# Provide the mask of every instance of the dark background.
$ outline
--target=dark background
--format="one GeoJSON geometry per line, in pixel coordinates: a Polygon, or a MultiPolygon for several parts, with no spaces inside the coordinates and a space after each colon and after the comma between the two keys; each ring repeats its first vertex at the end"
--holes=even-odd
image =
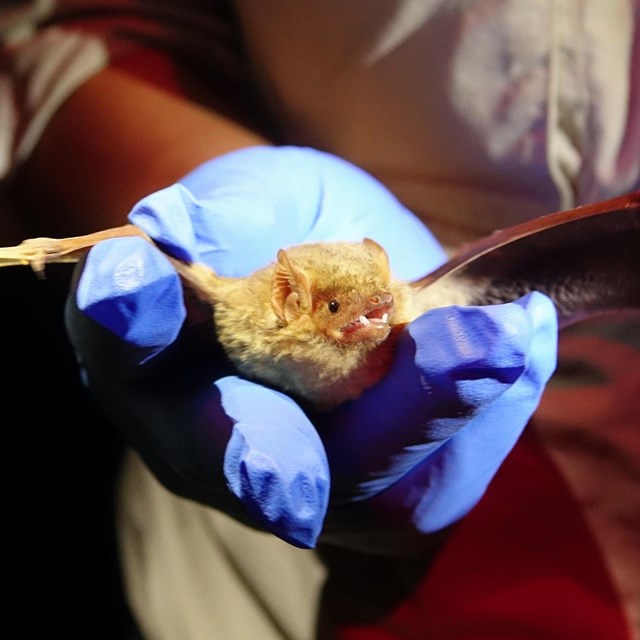
{"type": "Polygon", "coordinates": [[[114,527],[114,487],[124,446],[119,433],[106,422],[83,387],[64,328],[64,305],[72,268],[67,265],[48,266],[46,280],[38,280],[28,267],[0,268],[1,311],[0,316],[2,379],[2,405],[0,490],[2,494],[0,575],[3,583],[2,609],[0,613],[0,636],[9,640],[16,638],[133,638],[136,634],[123,594],[114,527]]]}

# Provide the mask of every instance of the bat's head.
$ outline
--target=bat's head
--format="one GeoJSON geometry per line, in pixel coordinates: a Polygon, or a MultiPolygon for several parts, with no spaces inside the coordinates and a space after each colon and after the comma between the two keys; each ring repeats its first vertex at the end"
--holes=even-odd
{"type": "Polygon", "coordinates": [[[394,300],[391,291],[391,278],[387,254],[382,247],[373,240],[367,239],[360,243],[324,243],[300,245],[279,252],[272,282],[272,306],[281,323],[288,326],[301,318],[311,319],[318,333],[339,344],[370,343],[377,344],[387,338],[390,332],[389,317],[393,309],[394,300]]]}

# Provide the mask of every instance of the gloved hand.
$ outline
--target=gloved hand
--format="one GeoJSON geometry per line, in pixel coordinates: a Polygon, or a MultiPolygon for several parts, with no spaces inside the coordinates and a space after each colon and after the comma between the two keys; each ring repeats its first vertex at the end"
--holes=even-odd
{"type": "MultiPolygon", "coordinates": [[[[427,313],[403,331],[390,375],[360,398],[326,414],[307,416],[290,397],[238,377],[222,358],[202,357],[196,331],[187,323],[180,280],[163,254],[140,238],[108,240],[94,247],[88,255],[68,304],[67,326],[90,388],[161,482],[176,493],[222,510],[239,519],[266,529],[297,546],[314,547],[320,535],[337,543],[379,548],[397,532],[421,535],[439,530],[461,517],[475,504],[528,421],[555,366],[556,318],[552,302],[538,293],[506,305],[478,308],[441,308],[427,313]]],[[[175,185],[146,197],[133,208],[129,220],[147,232],[165,251],[179,258],[204,262],[221,275],[243,276],[273,260],[279,248],[306,241],[375,239],[387,249],[395,276],[413,280],[444,262],[445,254],[428,231],[385,189],[369,175],[331,155],[298,147],[255,147],[231,153],[204,164],[175,185]]]]}

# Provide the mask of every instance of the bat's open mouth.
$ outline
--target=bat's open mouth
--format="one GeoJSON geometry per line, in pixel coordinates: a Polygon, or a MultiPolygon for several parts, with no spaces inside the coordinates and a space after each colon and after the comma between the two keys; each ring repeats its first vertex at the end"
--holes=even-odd
{"type": "Polygon", "coordinates": [[[375,296],[379,299],[369,307],[359,316],[342,327],[340,331],[344,336],[357,337],[353,334],[359,333],[358,338],[366,339],[378,337],[382,339],[386,338],[390,328],[388,322],[389,315],[393,306],[393,298],[390,293],[383,296],[375,296]]]}

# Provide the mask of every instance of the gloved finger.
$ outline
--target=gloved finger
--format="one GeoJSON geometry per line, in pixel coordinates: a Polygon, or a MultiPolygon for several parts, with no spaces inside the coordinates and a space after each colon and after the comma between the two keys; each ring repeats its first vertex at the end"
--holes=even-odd
{"type": "Polygon", "coordinates": [[[314,547],[321,530],[328,504],[330,485],[328,462],[322,443],[315,429],[297,404],[287,396],[235,377],[219,380],[216,384],[222,395],[222,406],[233,421],[231,437],[225,452],[224,473],[229,487],[253,516],[269,530],[288,542],[303,547],[314,547]]]}
{"type": "MultiPolygon", "coordinates": [[[[434,309],[410,324],[398,341],[394,362],[388,375],[360,398],[339,408],[328,416],[320,430],[331,462],[335,501],[369,498],[386,489],[430,456],[508,391],[528,368],[534,336],[543,335],[551,341],[552,328],[541,335],[538,325],[555,326],[555,310],[550,300],[539,293],[509,304],[478,307],[451,307],[434,309]]],[[[550,360],[554,360],[555,338],[548,346],[550,360]]]]}
{"type": "Polygon", "coordinates": [[[396,511],[395,517],[406,520],[408,516],[417,530],[423,533],[439,531],[464,516],[479,500],[502,463],[512,449],[538,405],[542,393],[556,366],[557,358],[557,324],[555,310],[550,300],[542,294],[532,293],[514,302],[525,310],[531,323],[529,346],[526,353],[525,369],[515,382],[467,423],[463,428],[394,485],[373,500],[381,502],[385,512],[396,511]]]}
{"type": "Polygon", "coordinates": [[[96,362],[116,376],[127,378],[138,375],[143,365],[176,341],[186,317],[182,287],[179,276],[163,254],[142,238],[133,237],[107,240],[93,247],[80,267],[71,294],[75,306],[85,316],[93,320],[95,324],[83,322],[81,317],[73,315],[69,322],[70,335],[81,342],[84,358],[96,362]]]}
{"type": "Polygon", "coordinates": [[[302,242],[337,240],[361,241],[364,236],[376,239],[388,250],[393,268],[398,277],[409,279],[424,275],[444,261],[445,254],[430,232],[380,183],[361,169],[335,156],[308,148],[292,147],[253,147],[229,153],[202,164],[177,184],[144,198],[132,210],[128,218],[176,257],[205,262],[221,275],[244,276],[274,259],[278,249],[302,242]]]}

